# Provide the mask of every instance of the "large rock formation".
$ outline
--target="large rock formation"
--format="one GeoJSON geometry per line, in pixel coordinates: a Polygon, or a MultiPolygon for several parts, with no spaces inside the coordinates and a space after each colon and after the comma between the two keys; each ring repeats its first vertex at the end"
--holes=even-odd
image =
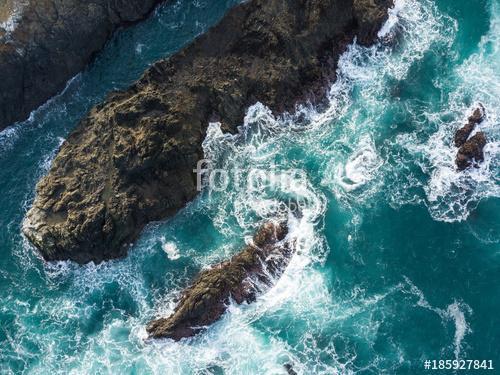
{"type": "Polygon", "coordinates": [[[219,120],[224,130],[234,132],[242,123],[246,109],[259,100],[277,113],[292,109],[299,101],[323,97],[328,82],[333,80],[339,56],[355,38],[365,44],[375,42],[376,32],[385,20],[392,0],[251,0],[231,9],[220,23],[169,59],[155,63],[141,79],[126,91],[111,94],[104,103],[94,108],[62,145],[48,174],[37,186],[37,196],[24,224],[24,233],[40,250],[46,260],[72,260],[82,263],[125,256],[130,242],[134,241],[146,223],[173,215],[197,194],[194,170],[197,161],[203,157],[202,145],[209,121],[219,120]]]}
{"type": "Polygon", "coordinates": [[[171,317],[158,319],[148,323],[147,330],[151,338],[170,338],[176,340],[193,336],[220,318],[227,308],[231,299],[238,304],[254,302],[257,293],[262,292],[264,288],[270,286],[275,278],[279,278],[287,266],[293,252],[293,245],[286,241],[287,227],[283,224],[268,222],[261,227],[254,237],[253,242],[242,251],[226,261],[200,273],[191,286],[184,291],[171,317]]]}
{"type": "Polygon", "coordinates": [[[459,148],[455,162],[459,171],[463,171],[475,163],[483,162],[484,158],[483,150],[487,142],[485,134],[480,131],[471,137],[470,136],[473,131],[474,131],[475,127],[483,121],[485,114],[485,110],[482,104],[480,104],[474,111],[472,115],[468,118],[468,122],[461,128],[456,131],[454,139],[455,146],[459,148]]]}
{"type": "Polygon", "coordinates": [[[72,0],[3,0],[0,6],[0,130],[17,121],[23,120],[35,109],[63,89],[68,80],[84,68],[104,45],[111,35],[119,26],[126,25],[144,18],[160,0],[96,0],[90,1],[72,0]]]}

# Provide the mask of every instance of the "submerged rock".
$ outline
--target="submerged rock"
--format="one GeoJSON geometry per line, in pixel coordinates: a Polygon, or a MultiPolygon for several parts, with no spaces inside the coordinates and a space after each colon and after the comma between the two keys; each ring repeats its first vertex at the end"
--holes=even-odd
{"type": "Polygon", "coordinates": [[[140,20],[147,16],[160,0],[95,0],[91,1],[75,0],[7,0],[5,4],[0,5],[0,130],[13,123],[26,119],[30,112],[41,105],[64,88],[68,80],[83,69],[103,46],[117,28],[140,20]],[[8,29],[2,29],[2,24],[8,24],[8,29]]]}
{"type": "Polygon", "coordinates": [[[46,260],[73,260],[80,263],[97,262],[123,256],[147,223],[173,215],[197,195],[195,169],[197,161],[203,158],[202,144],[210,121],[220,121],[224,131],[235,132],[242,123],[246,109],[259,101],[278,113],[293,109],[296,104],[309,99],[323,98],[329,82],[333,81],[339,56],[355,38],[366,44],[374,42],[377,31],[386,19],[391,0],[251,0],[232,8],[220,23],[169,59],[157,62],[128,90],[111,94],[105,102],[95,107],[70,135],[61,147],[47,176],[38,183],[35,201],[25,220],[23,232],[40,250],[46,260]]]}
{"type": "Polygon", "coordinates": [[[485,115],[485,111],[483,105],[479,104],[478,108],[475,109],[472,115],[468,118],[468,123],[457,131],[454,138],[455,146],[459,148],[455,162],[459,171],[463,171],[475,163],[478,163],[484,161],[484,157],[483,150],[487,142],[486,135],[482,132],[477,132],[474,136],[470,137],[470,135],[478,124],[482,122],[485,115]]]}
{"type": "Polygon", "coordinates": [[[286,241],[287,229],[286,225],[281,223],[268,222],[261,227],[255,235],[252,242],[245,249],[228,260],[200,273],[191,286],[184,291],[171,317],[158,319],[148,323],[147,332],[151,338],[169,338],[177,340],[195,335],[220,318],[226,310],[231,299],[240,304],[245,302],[249,303],[254,301],[257,293],[261,292],[261,286],[268,286],[272,284],[273,279],[281,276],[288,264],[293,252],[291,244],[286,241]]]}

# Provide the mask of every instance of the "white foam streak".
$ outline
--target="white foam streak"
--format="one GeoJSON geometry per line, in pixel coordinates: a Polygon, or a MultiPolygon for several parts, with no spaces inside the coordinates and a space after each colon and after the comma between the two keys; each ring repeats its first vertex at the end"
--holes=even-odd
{"type": "Polygon", "coordinates": [[[400,286],[402,291],[406,293],[406,287],[410,287],[408,292],[418,297],[417,305],[421,307],[434,312],[445,322],[452,321],[454,325],[453,345],[455,357],[457,359],[461,359],[460,355],[466,334],[472,332],[466,320],[466,315],[472,315],[473,311],[466,303],[454,301],[444,309],[433,307],[426,299],[423,292],[418,287],[413,284],[411,280],[405,277],[405,284],[400,286]]]}
{"type": "Polygon", "coordinates": [[[378,38],[382,38],[386,37],[392,32],[399,21],[399,17],[398,16],[400,12],[404,9],[405,5],[405,0],[401,0],[395,2],[394,6],[388,10],[388,19],[381,29],[378,33],[378,38]]]}

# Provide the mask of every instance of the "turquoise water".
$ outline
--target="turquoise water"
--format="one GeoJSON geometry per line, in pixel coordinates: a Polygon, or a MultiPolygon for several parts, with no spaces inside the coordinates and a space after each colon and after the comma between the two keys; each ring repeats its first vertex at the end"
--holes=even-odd
{"type": "Polygon", "coordinates": [[[212,123],[204,145],[207,158],[217,167],[238,171],[243,177],[256,170],[277,177],[252,190],[243,181],[232,181],[228,192],[206,189],[201,196],[173,219],[149,227],[124,260],[80,267],[70,263],[44,264],[20,233],[22,219],[33,198],[36,181],[46,172],[59,144],[91,106],[102,100],[108,91],[127,87],[153,61],[171,54],[218,20],[235,1],[179,1],[159,9],[149,20],[118,34],[89,69],[71,81],[64,93],[35,112],[29,120],[0,133],[0,373],[41,373],[281,374],[285,363],[291,363],[299,374],[421,374],[424,359],[490,359],[500,367],[500,129],[500,2],[496,0],[399,0],[383,33],[394,42],[365,48],[354,45],[341,58],[338,81],[330,87],[329,107],[319,112],[309,107],[299,108],[296,114],[275,119],[263,105],[252,106],[238,136],[227,137],[212,123]],[[274,215],[273,206],[291,199],[301,202],[301,217],[290,221],[299,248],[285,274],[269,292],[249,306],[231,306],[228,313],[205,333],[183,342],[145,342],[145,322],[172,310],[175,296],[199,270],[235,253],[263,219],[274,215]],[[454,171],[452,135],[478,101],[486,106],[488,118],[481,126],[490,139],[482,168],[459,174],[454,171]],[[294,170],[302,171],[305,178],[296,178],[294,170]],[[282,184],[286,177],[295,184],[282,184]]]}

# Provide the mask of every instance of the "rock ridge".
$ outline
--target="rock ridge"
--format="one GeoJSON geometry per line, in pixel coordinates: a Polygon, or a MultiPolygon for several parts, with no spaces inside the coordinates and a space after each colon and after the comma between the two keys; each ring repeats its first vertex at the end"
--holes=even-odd
{"type": "Polygon", "coordinates": [[[293,253],[293,245],[286,240],[288,229],[286,224],[270,221],[262,225],[253,238],[253,241],[240,252],[227,261],[223,262],[203,271],[196,277],[191,286],[185,289],[173,312],[169,317],[157,319],[150,322],[146,329],[150,338],[169,338],[177,341],[183,338],[194,336],[219,319],[227,309],[232,299],[237,304],[253,302],[258,294],[272,285],[274,280],[280,277],[286,268],[293,253]]]}

